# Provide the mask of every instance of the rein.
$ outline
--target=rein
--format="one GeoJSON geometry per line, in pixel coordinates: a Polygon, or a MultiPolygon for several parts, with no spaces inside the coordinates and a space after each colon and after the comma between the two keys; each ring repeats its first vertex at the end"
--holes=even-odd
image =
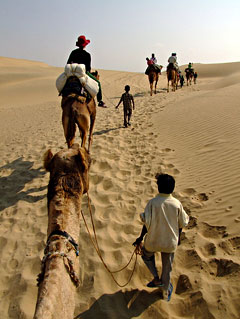
{"type": "Polygon", "coordinates": [[[85,218],[82,210],[81,209],[81,214],[83,218],[85,225],[91,241],[97,253],[105,268],[109,273],[114,281],[118,286],[122,288],[126,286],[131,280],[136,267],[137,259],[137,255],[141,255],[141,248],[138,246],[135,248],[127,264],[119,270],[111,271],[105,262],[103,258],[99,247],[94,223],[92,213],[90,202],[90,198],[88,193],[87,191],[88,203],[88,208],[90,213],[91,221],[94,236],[94,240],[90,232],[90,231],[85,218]],[[133,268],[129,277],[129,278],[125,284],[119,284],[117,280],[115,278],[113,274],[116,273],[120,272],[128,267],[133,258],[134,254],[136,255],[133,268]]]}

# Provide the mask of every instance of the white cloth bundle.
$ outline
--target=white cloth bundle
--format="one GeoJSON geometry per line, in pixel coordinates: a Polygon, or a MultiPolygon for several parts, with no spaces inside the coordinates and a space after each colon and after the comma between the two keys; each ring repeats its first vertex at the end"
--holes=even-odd
{"type": "Polygon", "coordinates": [[[61,92],[65,85],[68,77],[74,76],[78,77],[82,86],[88,91],[93,98],[98,94],[99,88],[97,81],[96,81],[88,76],[85,71],[85,65],[83,64],[79,64],[73,63],[75,64],[68,64],[66,65],[63,73],[57,78],[56,82],[56,86],[59,93],[61,92]]]}

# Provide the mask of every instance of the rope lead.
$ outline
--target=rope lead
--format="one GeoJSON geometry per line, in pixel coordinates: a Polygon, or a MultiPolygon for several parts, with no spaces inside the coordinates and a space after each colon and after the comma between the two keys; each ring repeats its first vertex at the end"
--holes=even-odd
{"type": "Polygon", "coordinates": [[[91,241],[95,249],[105,268],[109,273],[114,281],[118,286],[122,288],[126,286],[131,280],[136,267],[137,259],[137,255],[139,254],[140,256],[141,252],[141,249],[137,246],[134,250],[131,256],[129,261],[125,266],[120,269],[115,271],[111,271],[103,259],[101,252],[99,248],[95,227],[93,219],[89,195],[87,191],[88,202],[88,206],[90,214],[92,227],[94,235],[95,243],[90,232],[85,218],[82,210],[81,209],[81,214],[83,218],[85,225],[91,241]],[[115,273],[121,272],[122,270],[126,269],[132,260],[135,253],[135,256],[136,254],[134,265],[128,280],[127,281],[124,285],[119,284],[113,275],[115,273]]]}

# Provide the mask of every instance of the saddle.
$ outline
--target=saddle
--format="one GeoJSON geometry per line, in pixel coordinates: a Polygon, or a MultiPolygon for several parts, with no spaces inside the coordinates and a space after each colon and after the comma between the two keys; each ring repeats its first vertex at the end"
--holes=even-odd
{"type": "Polygon", "coordinates": [[[167,67],[167,71],[172,70],[176,70],[176,69],[173,63],[169,63],[167,67]]]}
{"type": "Polygon", "coordinates": [[[79,96],[85,97],[87,102],[88,103],[92,98],[88,91],[84,89],[84,88],[81,84],[78,77],[74,76],[72,76],[68,78],[64,87],[61,92],[61,96],[66,97],[70,95],[71,94],[75,94],[79,96]]]}
{"type": "Polygon", "coordinates": [[[147,75],[148,75],[150,71],[154,71],[158,73],[160,73],[161,70],[159,66],[155,64],[151,64],[153,65],[149,65],[146,70],[145,73],[147,75]]]}
{"type": "Polygon", "coordinates": [[[186,67],[185,72],[190,74],[194,74],[194,69],[190,68],[187,68],[186,67]]]}

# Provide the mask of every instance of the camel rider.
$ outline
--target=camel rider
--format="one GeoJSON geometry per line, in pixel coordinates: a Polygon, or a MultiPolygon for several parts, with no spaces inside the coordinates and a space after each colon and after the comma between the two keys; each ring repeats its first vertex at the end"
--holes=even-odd
{"type": "Polygon", "coordinates": [[[67,61],[67,64],[71,64],[73,63],[84,64],[85,66],[87,75],[97,81],[99,86],[99,91],[97,95],[98,106],[105,107],[107,106],[105,104],[102,100],[102,92],[100,82],[90,73],[91,71],[91,56],[85,49],[85,48],[90,42],[90,40],[87,40],[85,36],[83,35],[82,35],[78,37],[78,39],[75,45],[79,48],[72,51],[67,61]]]}
{"type": "Polygon", "coordinates": [[[194,69],[192,67],[193,63],[189,62],[188,67],[189,71],[192,73],[194,73],[194,69]]]}
{"type": "Polygon", "coordinates": [[[154,53],[153,52],[150,60],[154,63],[152,64],[157,64],[157,60],[154,53]]]}
{"type": "Polygon", "coordinates": [[[154,66],[155,70],[161,74],[161,72],[162,66],[161,66],[157,64],[157,60],[154,53],[152,53],[152,55],[150,59],[150,60],[154,66]]]}
{"type": "Polygon", "coordinates": [[[148,67],[150,65],[151,65],[155,64],[154,63],[152,60],[147,57],[146,59],[148,67]]]}
{"type": "Polygon", "coordinates": [[[146,59],[147,63],[147,68],[145,72],[146,75],[148,75],[151,68],[152,65],[153,67],[153,63],[154,64],[152,60],[147,57],[146,59]]]}
{"type": "MultiPolygon", "coordinates": [[[[179,71],[179,67],[178,66],[176,53],[172,53],[172,54],[169,58],[168,60],[169,64],[172,64],[175,70],[178,71],[179,71]]],[[[169,68],[169,65],[168,66],[169,68]]]]}

